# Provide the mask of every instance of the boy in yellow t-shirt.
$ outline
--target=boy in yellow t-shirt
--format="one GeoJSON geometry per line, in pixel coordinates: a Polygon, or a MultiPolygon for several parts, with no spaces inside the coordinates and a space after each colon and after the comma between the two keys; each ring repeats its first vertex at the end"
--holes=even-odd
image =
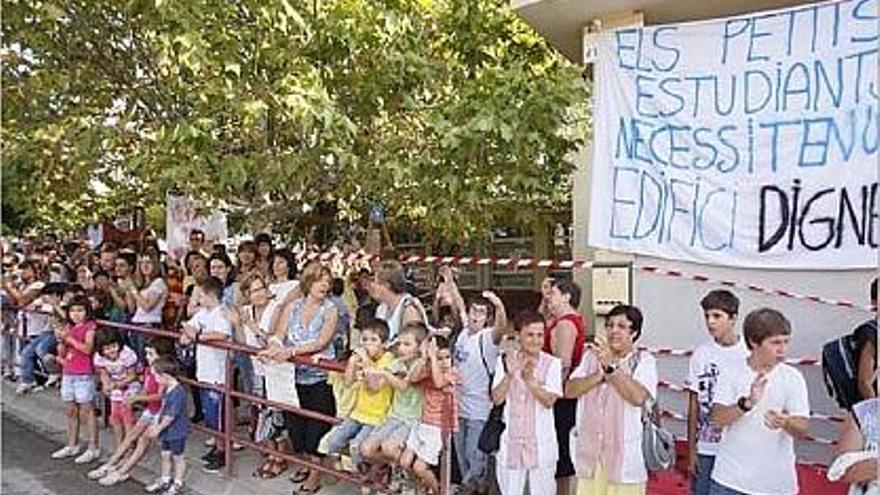
{"type": "Polygon", "coordinates": [[[393,396],[393,388],[383,376],[383,372],[393,361],[394,357],[392,353],[385,350],[385,346],[389,332],[387,324],[381,320],[373,320],[363,326],[360,337],[361,346],[354,350],[345,372],[345,381],[347,385],[355,387],[355,404],[348,416],[342,423],[336,426],[327,434],[326,443],[327,454],[339,454],[348,446],[355,466],[361,465],[360,452],[360,444],[372,431],[377,426],[384,422],[389,411],[393,396]]]}

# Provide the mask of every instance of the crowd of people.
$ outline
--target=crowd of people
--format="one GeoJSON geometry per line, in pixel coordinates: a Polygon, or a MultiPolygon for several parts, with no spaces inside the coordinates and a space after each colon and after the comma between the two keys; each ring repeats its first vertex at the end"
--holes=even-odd
{"type": "MultiPolygon", "coordinates": [[[[403,265],[391,259],[364,266],[329,265],[276,245],[267,233],[238,244],[232,259],[221,244],[209,249],[203,233],[195,229],[183,260],[167,257],[153,236],[123,247],[107,242],[93,249],[84,241],[3,243],[1,296],[3,300],[2,360],[4,379],[16,381],[18,395],[58,388],[67,409],[67,443],[50,456],[96,466],[87,475],[104,487],[122,482],[156,442],[161,450],[160,477],[145,488],[150,493],[181,494],[187,467],[185,449],[192,422],[223,432],[227,362],[232,363],[236,389],[266,399],[269,367],[296,359],[294,386],[300,408],[342,420],[337,424],[241,400],[232,424],[249,423],[247,434],[254,441],[326,466],[352,470],[373,486],[397,492],[439,493],[444,434],[451,433],[457,493],[547,494],[622,495],[646,494],[649,466],[646,444],[658,441],[643,421],[657,399],[658,375],[655,358],[636,344],[646,327],[643,313],[633,305],[616,305],[604,318],[604,326],[588,337],[586,319],[578,310],[582,290],[572,281],[548,278],[541,286],[541,305],[509,317],[503,299],[493,291],[463,296],[451,266],[439,266],[431,305],[414,296],[403,265]],[[98,410],[109,416],[116,448],[107,458],[100,451],[98,410]],[[99,320],[177,332],[175,339],[98,324],[99,320]],[[256,352],[229,352],[217,342],[237,342],[256,352]],[[195,379],[208,387],[185,387],[177,377],[195,379]],[[344,372],[335,372],[320,362],[345,362],[344,372]]],[[[692,355],[689,372],[688,469],[694,495],[798,493],[793,440],[808,435],[809,404],[804,376],[783,360],[793,331],[785,315],[767,307],[748,312],[738,330],[739,300],[728,290],[712,290],[694,307],[704,315],[709,338],[692,355]]],[[[850,484],[864,486],[877,478],[876,324],[867,339],[860,402],[851,409],[838,449],[849,461],[839,475],[850,484]]],[[[322,485],[322,472],[267,454],[252,475],[268,479],[288,473],[297,493],[317,493],[322,485]]],[[[224,443],[211,436],[199,461],[204,471],[215,474],[225,466],[224,443]]],[[[876,305],[876,280],[870,289],[876,305]]]]}

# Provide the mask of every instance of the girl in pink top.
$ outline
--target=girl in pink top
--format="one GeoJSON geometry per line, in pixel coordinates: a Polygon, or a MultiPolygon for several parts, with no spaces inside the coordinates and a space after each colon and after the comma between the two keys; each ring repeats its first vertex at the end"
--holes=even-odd
{"type": "Polygon", "coordinates": [[[76,296],[68,304],[66,309],[68,324],[55,333],[59,344],[58,360],[62,367],[61,396],[63,401],[67,403],[67,445],[52,454],[52,459],[61,459],[78,456],[74,461],[80,464],[94,461],[100,456],[96,419],[94,415],[93,400],[95,392],[94,371],[92,361],[92,355],[96,325],[92,317],[92,308],[89,300],[84,296],[76,296]],[[81,456],[78,444],[78,435],[81,419],[85,421],[88,432],[89,447],[81,456]]]}
{"type": "Polygon", "coordinates": [[[172,358],[176,355],[173,341],[159,337],[153,337],[147,343],[145,349],[145,356],[149,365],[144,372],[143,387],[139,394],[126,397],[125,401],[131,405],[140,403],[144,404],[144,408],[137,422],[108,461],[98,468],[88,473],[89,479],[96,479],[103,486],[112,486],[128,479],[130,470],[140,461],[148,450],[152,442],[149,436],[144,434],[149,427],[157,422],[161,406],[162,388],[156,379],[152,369],[152,364],[161,357],[172,358]],[[136,441],[134,450],[126,459],[125,455],[136,441]]]}

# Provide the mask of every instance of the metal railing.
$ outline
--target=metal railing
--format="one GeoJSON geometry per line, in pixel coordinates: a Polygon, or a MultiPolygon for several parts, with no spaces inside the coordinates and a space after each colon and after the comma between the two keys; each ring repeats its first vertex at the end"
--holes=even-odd
{"type": "MultiPolygon", "coordinates": [[[[222,431],[216,431],[206,426],[190,423],[193,429],[208,434],[222,442],[226,474],[234,476],[233,442],[281,459],[287,462],[331,476],[339,480],[382,492],[384,488],[376,485],[358,474],[313,462],[301,456],[284,452],[256,442],[249,438],[235,433],[234,414],[235,409],[234,398],[263,405],[301,417],[324,422],[333,425],[341,423],[341,419],[306,409],[272,401],[265,398],[236,390],[234,376],[234,353],[246,354],[252,357],[263,350],[232,341],[207,341],[196,344],[226,351],[226,370],[225,383],[221,385],[197,381],[184,376],[176,376],[179,381],[192,387],[213,390],[222,393],[224,398],[222,431]]],[[[102,320],[95,320],[99,328],[109,328],[178,340],[182,334],[175,331],[163,330],[150,327],[102,320]]],[[[444,430],[442,434],[443,442],[440,459],[440,495],[448,495],[450,491],[451,465],[451,431],[444,430]]],[[[345,371],[345,363],[326,359],[314,360],[310,355],[298,355],[288,361],[292,363],[317,367],[330,371],[341,373],[345,371]]],[[[446,407],[451,410],[452,401],[445,401],[446,407]]],[[[22,310],[23,315],[36,311],[22,310]]],[[[458,414],[450,410],[448,414],[458,414]]]]}

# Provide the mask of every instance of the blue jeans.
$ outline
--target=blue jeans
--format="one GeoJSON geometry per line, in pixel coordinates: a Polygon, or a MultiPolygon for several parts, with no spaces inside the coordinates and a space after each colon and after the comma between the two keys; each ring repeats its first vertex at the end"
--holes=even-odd
{"type": "Polygon", "coordinates": [[[362,458],[360,454],[360,446],[364,439],[373,431],[374,427],[351,419],[347,419],[332,429],[327,440],[327,447],[328,453],[340,453],[348,446],[352,460],[356,466],[362,462],[362,458]]]}
{"type": "Polygon", "coordinates": [[[711,475],[715,460],[715,456],[704,455],[698,454],[697,459],[697,474],[692,478],[690,488],[690,495],[710,495],[711,479],[711,475]]]}
{"type": "Polygon", "coordinates": [[[487,455],[478,449],[479,438],[487,421],[467,419],[459,417],[459,430],[453,434],[453,440],[460,472],[462,485],[472,484],[480,481],[485,474],[487,455]]]}
{"type": "MultiPolygon", "coordinates": [[[[148,334],[130,329],[127,333],[128,346],[134,351],[137,356],[140,363],[146,363],[145,349],[147,341],[150,337],[148,334]]],[[[133,323],[134,325],[145,326],[158,329],[162,327],[160,323],[133,323]]]]}
{"type": "Polygon", "coordinates": [[[23,384],[34,384],[36,371],[37,359],[41,360],[47,355],[53,353],[57,347],[57,340],[53,332],[43,332],[26,345],[21,351],[20,362],[20,366],[21,380],[23,384]]]}
{"type": "MultiPolygon", "coordinates": [[[[224,431],[223,415],[224,401],[224,394],[220,392],[208,389],[200,389],[201,404],[202,408],[202,413],[204,417],[204,425],[209,428],[215,431],[220,432],[224,431]]],[[[218,445],[222,442],[218,441],[218,445]]]]}
{"type": "Polygon", "coordinates": [[[749,494],[732,489],[720,484],[712,479],[709,494],[712,495],[747,495],[749,494]]]}
{"type": "Polygon", "coordinates": [[[252,360],[250,355],[242,353],[234,353],[233,362],[233,366],[238,372],[238,385],[237,390],[247,393],[251,393],[254,389],[254,369],[252,360]]]}

